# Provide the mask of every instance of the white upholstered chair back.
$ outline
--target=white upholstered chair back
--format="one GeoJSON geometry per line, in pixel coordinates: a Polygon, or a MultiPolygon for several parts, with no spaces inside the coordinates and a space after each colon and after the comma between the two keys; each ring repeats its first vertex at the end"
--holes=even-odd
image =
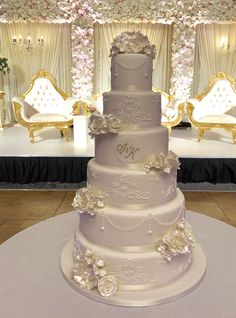
{"type": "Polygon", "coordinates": [[[161,94],[161,103],[162,113],[164,111],[166,107],[169,103],[169,99],[167,94],[161,94]]]}
{"type": "Polygon", "coordinates": [[[200,105],[198,106],[202,108],[202,112],[204,113],[204,108],[206,108],[206,110],[207,114],[212,115],[216,115],[224,113],[231,109],[232,107],[236,106],[236,92],[233,87],[231,83],[226,79],[217,79],[211,87],[208,93],[204,96],[200,102],[201,106],[200,105]]]}
{"type": "Polygon", "coordinates": [[[38,111],[41,113],[54,113],[63,114],[71,112],[71,108],[67,104],[67,98],[69,98],[69,94],[65,93],[57,86],[55,78],[49,73],[47,71],[41,70],[32,78],[30,87],[23,95],[24,100],[31,105],[38,111]]]}

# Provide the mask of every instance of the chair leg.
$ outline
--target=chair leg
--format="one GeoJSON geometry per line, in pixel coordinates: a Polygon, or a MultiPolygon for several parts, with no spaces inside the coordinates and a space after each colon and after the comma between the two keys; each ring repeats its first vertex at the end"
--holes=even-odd
{"type": "Polygon", "coordinates": [[[65,137],[66,141],[69,141],[69,128],[68,127],[63,129],[63,134],[65,137]]]}
{"type": "Polygon", "coordinates": [[[28,128],[29,132],[30,142],[33,143],[34,143],[34,129],[31,127],[28,128]]]}
{"type": "Polygon", "coordinates": [[[232,136],[234,144],[236,144],[236,129],[232,129],[232,136]]]}
{"type": "Polygon", "coordinates": [[[202,140],[205,130],[201,128],[198,128],[198,142],[200,142],[202,140]]]}

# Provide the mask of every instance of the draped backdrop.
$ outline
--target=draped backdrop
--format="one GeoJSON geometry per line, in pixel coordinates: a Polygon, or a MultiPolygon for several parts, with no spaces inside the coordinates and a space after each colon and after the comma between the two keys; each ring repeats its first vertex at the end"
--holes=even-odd
{"type": "Polygon", "coordinates": [[[225,72],[236,80],[236,24],[218,24],[215,23],[211,24],[199,24],[196,29],[195,61],[194,64],[194,76],[192,86],[192,90],[191,95],[195,96],[200,93],[205,89],[210,78],[219,72],[225,72]],[[227,51],[227,46],[232,50],[227,51]],[[225,47],[222,47],[223,43],[225,43],[225,47]]]}
{"type": "Polygon", "coordinates": [[[129,22],[125,23],[112,23],[100,24],[96,23],[94,26],[94,40],[95,54],[94,58],[95,62],[94,73],[94,80],[93,84],[94,88],[94,93],[101,93],[110,89],[110,59],[109,57],[111,44],[116,36],[125,31],[139,31],[148,36],[150,42],[156,46],[156,59],[154,60],[153,85],[154,87],[158,87],[166,92],[169,92],[171,72],[171,60],[172,26],[165,24],[139,23],[134,23],[129,22]]]}
{"type": "MultiPolygon", "coordinates": [[[[0,23],[0,55],[8,58],[11,70],[9,74],[0,77],[0,90],[4,90],[9,122],[14,122],[14,116],[10,102],[12,97],[23,93],[29,86],[29,82],[33,74],[41,69],[46,69],[56,78],[59,86],[64,90],[71,93],[72,79],[71,73],[72,63],[71,34],[71,24],[43,23],[0,23]],[[29,33],[34,43],[39,37],[43,36],[46,45],[42,48],[35,46],[32,50],[28,50],[24,47],[20,48],[13,45],[12,40],[13,36],[26,38],[29,33]]],[[[101,24],[95,23],[94,28],[94,74],[93,79],[94,93],[100,93],[110,89],[110,60],[109,56],[111,43],[115,37],[124,31],[140,31],[148,36],[152,44],[155,44],[157,53],[154,61],[153,86],[159,88],[168,93],[170,86],[170,80],[172,72],[171,59],[171,48],[173,37],[173,25],[152,23],[131,23],[133,22],[121,23],[120,22],[101,24]]],[[[192,85],[191,96],[195,96],[207,87],[208,80],[219,71],[225,72],[236,79],[236,23],[225,24],[214,23],[212,24],[199,24],[196,28],[196,36],[194,62],[194,73],[192,85]]]]}
{"type": "Polygon", "coordinates": [[[3,75],[3,89],[6,94],[5,100],[7,105],[8,113],[8,119],[10,122],[14,120],[10,102],[12,96],[17,96],[23,93],[29,86],[29,82],[34,73],[41,69],[44,69],[48,71],[55,77],[60,88],[70,93],[71,91],[71,67],[72,63],[71,50],[71,28],[70,24],[29,23],[0,23],[0,55],[8,58],[11,70],[9,75],[3,75]],[[28,33],[35,44],[32,50],[27,50],[24,46],[20,47],[13,45],[12,40],[13,36],[27,38],[28,33]],[[43,36],[45,44],[41,49],[37,44],[37,39],[42,36],[43,36]]]}

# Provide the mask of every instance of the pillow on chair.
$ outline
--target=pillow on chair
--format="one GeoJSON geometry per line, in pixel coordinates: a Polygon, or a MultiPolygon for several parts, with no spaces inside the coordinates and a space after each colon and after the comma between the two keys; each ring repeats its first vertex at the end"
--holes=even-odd
{"type": "Polygon", "coordinates": [[[24,108],[24,115],[28,118],[29,118],[38,113],[39,113],[36,109],[24,100],[22,100],[22,104],[24,108]]]}
{"type": "Polygon", "coordinates": [[[233,106],[231,109],[224,113],[231,116],[236,117],[236,106],[233,106]]]}

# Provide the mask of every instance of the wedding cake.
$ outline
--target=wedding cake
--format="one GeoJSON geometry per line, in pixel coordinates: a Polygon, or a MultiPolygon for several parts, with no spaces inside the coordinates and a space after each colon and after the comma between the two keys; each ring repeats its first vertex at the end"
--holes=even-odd
{"type": "Polygon", "coordinates": [[[141,32],[124,32],[113,41],[111,49],[111,91],[103,94],[104,110],[103,114],[92,114],[89,123],[90,134],[95,137],[95,158],[89,161],[87,171],[87,187],[78,190],[72,204],[78,211],[80,220],[75,232],[74,240],[63,254],[61,267],[66,267],[67,277],[80,292],[96,300],[117,305],[132,306],[144,306],[169,301],[179,297],[191,290],[202,279],[205,269],[204,254],[193,238],[191,227],[185,222],[185,203],[183,194],[177,187],[177,170],[179,166],[178,157],[168,149],[168,130],[161,125],[161,101],[160,94],[152,91],[152,71],[155,48],[141,32]]]}

